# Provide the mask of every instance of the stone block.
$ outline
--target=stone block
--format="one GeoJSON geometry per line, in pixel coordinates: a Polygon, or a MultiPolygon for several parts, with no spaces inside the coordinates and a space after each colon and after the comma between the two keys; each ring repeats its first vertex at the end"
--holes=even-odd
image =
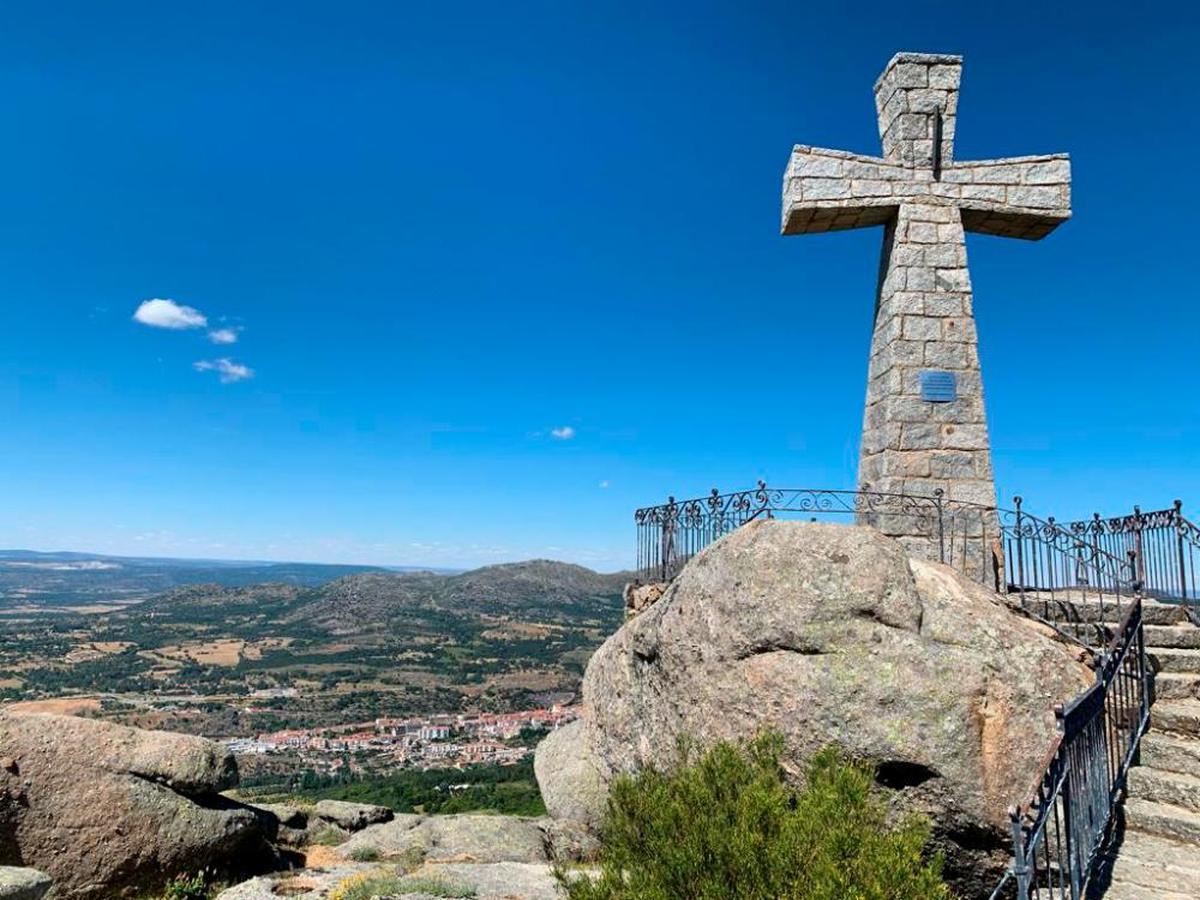
{"type": "Polygon", "coordinates": [[[1012,205],[1035,208],[1052,209],[1067,206],[1062,189],[1050,186],[1014,186],[1007,189],[1007,202],[1012,205]]]}
{"type": "Polygon", "coordinates": [[[906,91],[906,103],[908,111],[917,113],[930,114],[944,111],[948,100],[947,90],[934,88],[914,89],[906,91]]]}
{"type": "MultiPolygon", "coordinates": [[[[888,423],[882,427],[873,429],[863,434],[862,443],[864,458],[890,448],[899,449],[903,441],[902,426],[898,423],[888,423]]],[[[935,430],[935,426],[909,426],[913,427],[927,427],[935,430]]],[[[932,449],[937,447],[921,448],[922,449],[932,449]]]]}
{"type": "Polygon", "coordinates": [[[905,291],[895,291],[886,302],[892,315],[922,315],[924,308],[924,293],[920,291],[905,291]]]}
{"type": "Polygon", "coordinates": [[[867,403],[873,403],[880,402],[885,398],[892,395],[898,391],[901,377],[900,372],[894,368],[878,370],[873,365],[872,369],[877,372],[869,381],[867,393],[867,403]]]}
{"type": "Polygon", "coordinates": [[[965,245],[958,243],[943,243],[928,247],[924,251],[924,258],[927,265],[940,268],[966,267],[966,254],[965,245]]]}
{"type": "Polygon", "coordinates": [[[793,155],[791,162],[791,176],[839,178],[843,175],[843,168],[845,164],[842,160],[822,155],[804,154],[806,155],[793,155]]]}
{"type": "Polygon", "coordinates": [[[930,87],[951,90],[957,92],[960,85],[961,71],[961,65],[934,65],[929,67],[927,75],[927,82],[930,87]]]}
{"type": "Polygon", "coordinates": [[[976,338],[976,330],[973,318],[959,316],[943,318],[942,323],[942,340],[949,342],[974,342],[976,338]]]}
{"type": "Polygon", "coordinates": [[[893,246],[890,255],[890,265],[897,267],[907,267],[920,265],[924,264],[924,251],[928,248],[924,245],[901,244],[893,246]]]}
{"type": "Polygon", "coordinates": [[[939,423],[962,424],[984,424],[984,408],[980,398],[960,396],[956,400],[950,403],[940,403],[930,404],[930,420],[939,423]]]}
{"type": "Polygon", "coordinates": [[[931,473],[930,458],[930,451],[903,452],[899,451],[889,451],[882,454],[882,474],[887,477],[911,477],[922,478],[929,477],[931,473]]]}
{"type": "MultiPolygon", "coordinates": [[[[925,345],[923,341],[896,340],[891,344],[893,365],[898,365],[907,367],[923,365],[924,360],[924,351],[925,345]]],[[[911,393],[920,393],[916,391],[911,393]]]]}
{"type": "Polygon", "coordinates": [[[850,190],[851,194],[856,197],[889,196],[893,193],[892,183],[885,180],[852,180],[850,190]]]}
{"type": "MultiPolygon", "coordinates": [[[[933,146],[934,142],[930,139],[917,139],[912,142],[912,148],[911,161],[915,164],[921,166],[931,166],[933,158],[933,146]]],[[[927,133],[932,134],[931,127],[927,133]]]]}
{"type": "Polygon", "coordinates": [[[967,268],[957,268],[935,269],[935,282],[937,289],[954,292],[965,292],[970,290],[970,283],[967,268]]]}
{"type": "Polygon", "coordinates": [[[907,291],[916,291],[920,292],[933,290],[935,286],[934,269],[922,266],[904,268],[905,276],[904,286],[907,291]]]}
{"type": "Polygon", "coordinates": [[[946,449],[981,450],[988,450],[988,438],[986,426],[979,424],[946,424],[941,426],[941,441],[940,446],[946,449]]]}
{"type": "Polygon", "coordinates": [[[903,338],[907,340],[939,340],[942,335],[942,319],[933,317],[906,315],[903,319],[903,338]]]}
{"type": "Polygon", "coordinates": [[[972,181],[979,185],[1001,185],[1016,184],[1021,181],[1021,168],[1014,165],[982,165],[972,168],[972,181]]]}
{"type": "Polygon", "coordinates": [[[803,200],[821,200],[845,198],[849,196],[849,183],[843,179],[821,178],[808,178],[803,180],[801,187],[803,200]]]}
{"type": "Polygon", "coordinates": [[[891,74],[891,81],[897,88],[923,88],[928,86],[929,67],[923,64],[913,63],[902,63],[895,66],[891,74]]]}
{"type": "Polygon", "coordinates": [[[946,479],[974,479],[977,475],[974,455],[970,452],[945,452],[933,452],[927,455],[931,477],[946,479]]]}
{"type": "Polygon", "coordinates": [[[996,505],[995,488],[990,480],[976,480],[974,481],[953,481],[949,484],[947,495],[951,501],[976,504],[991,507],[996,505]]]}
{"type": "Polygon", "coordinates": [[[942,445],[942,438],[939,426],[932,423],[911,423],[903,425],[900,435],[900,450],[927,450],[940,449],[942,445]]]}
{"type": "Polygon", "coordinates": [[[969,396],[979,398],[982,402],[982,382],[980,373],[977,367],[967,369],[956,374],[959,396],[969,396]]]}
{"type": "Polygon", "coordinates": [[[918,423],[929,422],[931,407],[935,405],[916,397],[908,396],[891,397],[882,404],[889,420],[904,423],[918,423]]]}
{"type": "Polygon", "coordinates": [[[934,293],[924,295],[924,311],[927,316],[959,316],[965,314],[964,305],[962,297],[953,294],[934,293]]]}
{"type": "Polygon", "coordinates": [[[959,196],[966,200],[981,200],[996,203],[1004,203],[1006,199],[1006,188],[999,185],[965,184],[960,186],[959,196]]]}
{"type": "Polygon", "coordinates": [[[970,367],[974,362],[971,345],[964,343],[949,343],[938,340],[927,342],[924,351],[924,362],[926,366],[950,370],[958,370],[970,367]]]}
{"type": "Polygon", "coordinates": [[[894,124],[896,135],[901,141],[930,139],[932,135],[932,123],[930,115],[906,112],[901,114],[894,124]]]}
{"type": "Polygon", "coordinates": [[[1024,180],[1026,184],[1067,184],[1070,180],[1070,164],[1068,159],[1055,159],[1042,162],[1032,163],[1023,170],[1024,180]]]}
{"type": "Polygon", "coordinates": [[[907,240],[917,243],[932,244],[938,241],[938,235],[940,227],[952,227],[950,226],[940,226],[932,223],[914,221],[907,223],[906,234],[907,240]]]}

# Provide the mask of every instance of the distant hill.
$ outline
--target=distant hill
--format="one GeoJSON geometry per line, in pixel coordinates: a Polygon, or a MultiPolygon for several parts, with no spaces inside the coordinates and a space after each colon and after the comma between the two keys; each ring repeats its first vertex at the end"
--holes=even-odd
{"type": "Polygon", "coordinates": [[[630,573],[601,574],[577,565],[546,560],[537,560],[490,566],[458,574],[372,572],[352,575],[332,582],[311,593],[290,619],[307,620],[337,631],[354,630],[368,623],[381,623],[401,609],[427,608],[462,615],[505,615],[553,621],[572,621],[594,615],[597,599],[618,596],[624,584],[630,580],[630,573]]]}
{"type": "Polygon", "coordinates": [[[181,586],[203,584],[235,587],[274,582],[302,587],[313,587],[353,574],[377,571],[421,571],[415,568],[284,562],[210,560],[115,556],[75,552],[44,552],[24,550],[0,550],[0,608],[22,605],[58,607],[91,605],[144,599],[181,586]]]}
{"type": "MultiPolygon", "coordinates": [[[[282,727],[334,725],[377,717],[463,709],[520,709],[575,695],[586,659],[622,620],[621,590],[629,573],[602,574],[568,563],[536,560],[449,574],[371,570],[344,572],[345,567],[317,567],[324,572],[342,570],[335,579],[313,586],[277,578],[252,584],[220,583],[212,575],[243,577],[242,569],[191,569],[191,576],[209,575],[207,584],[180,584],[142,600],[42,607],[45,612],[30,614],[28,603],[0,616],[0,700],[29,700],[103,692],[106,714],[127,722],[222,735],[255,733],[282,727]]],[[[289,566],[268,566],[265,575],[296,574],[289,566]]],[[[181,576],[152,569],[160,578],[181,576]]]]}

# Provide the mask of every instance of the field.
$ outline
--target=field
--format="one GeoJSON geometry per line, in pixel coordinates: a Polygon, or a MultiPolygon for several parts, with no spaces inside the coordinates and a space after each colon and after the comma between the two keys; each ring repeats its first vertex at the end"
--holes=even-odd
{"type": "Polygon", "coordinates": [[[377,718],[470,710],[505,711],[570,700],[576,694],[586,658],[620,622],[622,575],[606,576],[564,564],[537,562],[494,567],[461,574],[360,572],[314,586],[272,582],[241,586],[203,585],[182,587],[135,602],[94,603],[95,612],[81,612],[79,603],[44,604],[20,616],[0,617],[0,703],[21,703],[25,708],[82,713],[146,727],[167,728],[215,737],[246,736],[293,727],[330,727],[377,718]]]}

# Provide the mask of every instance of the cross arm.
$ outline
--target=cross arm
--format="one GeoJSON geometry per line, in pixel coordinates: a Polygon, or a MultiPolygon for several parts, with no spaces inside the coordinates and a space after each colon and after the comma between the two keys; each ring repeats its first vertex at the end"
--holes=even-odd
{"type": "Polygon", "coordinates": [[[1034,240],[1043,237],[1070,217],[1070,160],[1067,154],[997,159],[980,162],[956,162],[945,167],[940,174],[936,189],[938,194],[960,207],[964,230],[1034,240]]]}
{"type": "Polygon", "coordinates": [[[903,165],[883,159],[840,151],[798,145],[793,148],[783,180],[781,232],[786,235],[824,232],[883,224],[893,216],[904,195],[914,193],[911,173],[903,165]]]}

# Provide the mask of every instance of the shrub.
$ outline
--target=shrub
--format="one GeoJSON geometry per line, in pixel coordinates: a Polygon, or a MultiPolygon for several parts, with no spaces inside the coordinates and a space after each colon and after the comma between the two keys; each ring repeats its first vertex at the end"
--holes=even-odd
{"type": "Polygon", "coordinates": [[[203,873],[198,873],[191,877],[179,875],[172,879],[165,887],[162,894],[162,900],[206,900],[210,895],[210,891],[203,873]]]}
{"type": "Polygon", "coordinates": [[[470,888],[452,884],[437,878],[427,877],[402,876],[385,868],[350,876],[342,881],[329,893],[329,900],[369,900],[401,894],[424,894],[446,898],[473,898],[476,892],[470,888]]]}
{"type": "Polygon", "coordinates": [[[358,862],[373,862],[379,860],[380,856],[380,852],[376,847],[367,845],[361,845],[352,849],[349,855],[351,860],[358,862]]]}
{"type": "Polygon", "coordinates": [[[820,752],[809,763],[806,788],[796,793],[786,785],[780,764],[783,742],[777,734],[764,734],[742,748],[723,742],[700,756],[681,743],[677,766],[669,773],[650,770],[614,782],[603,824],[599,871],[593,878],[561,869],[555,874],[570,900],[676,900],[680,898],[723,898],[741,900],[947,900],[951,896],[941,880],[941,857],[923,861],[922,852],[929,835],[928,823],[915,816],[889,829],[883,800],[872,793],[871,771],[846,761],[832,748],[820,752]]]}
{"type": "Polygon", "coordinates": [[[346,832],[332,824],[322,823],[309,832],[307,840],[310,845],[336,846],[345,842],[347,838],[346,832]]]}

